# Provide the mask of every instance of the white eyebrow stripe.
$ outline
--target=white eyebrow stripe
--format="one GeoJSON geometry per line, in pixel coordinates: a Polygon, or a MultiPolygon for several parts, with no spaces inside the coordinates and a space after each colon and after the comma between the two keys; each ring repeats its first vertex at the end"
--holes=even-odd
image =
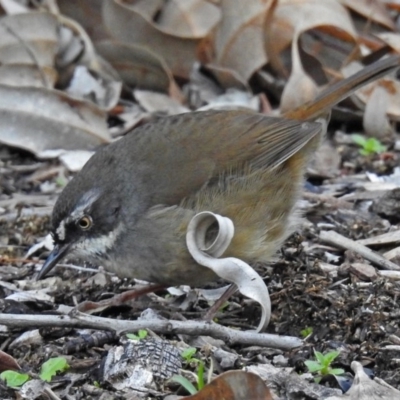
{"type": "Polygon", "coordinates": [[[86,212],[92,205],[100,196],[100,190],[96,189],[91,189],[83,195],[70,215],[70,218],[74,220],[83,215],[85,210],[86,212]]]}

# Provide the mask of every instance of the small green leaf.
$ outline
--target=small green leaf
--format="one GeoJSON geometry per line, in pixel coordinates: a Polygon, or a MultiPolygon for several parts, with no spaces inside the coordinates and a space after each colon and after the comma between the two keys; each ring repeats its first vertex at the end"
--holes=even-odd
{"type": "Polygon", "coordinates": [[[351,137],[354,143],[358,144],[360,147],[364,147],[367,141],[367,140],[364,136],[357,134],[352,134],[351,137]]]}
{"type": "Polygon", "coordinates": [[[181,357],[186,360],[188,361],[192,359],[192,358],[195,354],[197,350],[193,347],[189,347],[181,352],[181,357]]]}
{"type": "Polygon", "coordinates": [[[300,331],[301,336],[304,338],[312,334],[313,332],[313,328],[311,327],[308,327],[304,328],[304,329],[300,331]]]}
{"type": "Polygon", "coordinates": [[[345,373],[345,370],[341,368],[333,368],[335,369],[330,369],[330,371],[329,371],[331,375],[341,375],[345,373]]]}
{"type": "Polygon", "coordinates": [[[63,357],[56,357],[50,359],[44,363],[42,364],[40,373],[39,375],[41,379],[47,382],[51,382],[52,378],[59,372],[63,372],[67,370],[69,367],[67,360],[63,357]]]}
{"type": "Polygon", "coordinates": [[[333,361],[333,360],[337,358],[340,353],[339,351],[330,351],[324,355],[324,365],[329,366],[333,361]]]}
{"type": "Polygon", "coordinates": [[[21,386],[30,379],[29,375],[28,374],[20,373],[15,371],[9,370],[5,370],[7,371],[3,371],[0,375],[0,379],[4,380],[5,381],[7,386],[10,387],[19,387],[21,386]]]}
{"type": "Polygon", "coordinates": [[[197,386],[198,384],[198,389],[200,390],[205,386],[204,379],[204,363],[202,362],[200,362],[198,366],[197,377],[197,382],[198,380],[197,386]]]}
{"type": "Polygon", "coordinates": [[[138,334],[139,338],[142,339],[146,338],[148,334],[147,330],[142,330],[144,329],[140,330],[139,329],[138,334]]]}
{"type": "Polygon", "coordinates": [[[381,153],[387,149],[378,139],[371,137],[373,138],[367,138],[361,135],[356,134],[352,134],[352,141],[361,147],[360,152],[361,155],[367,156],[373,154],[377,154],[381,153]]]}
{"type": "Polygon", "coordinates": [[[68,182],[66,178],[63,176],[58,176],[55,181],[57,186],[61,187],[65,187],[68,182]]]}
{"type": "Polygon", "coordinates": [[[131,333],[127,333],[126,335],[128,339],[133,340],[140,340],[146,338],[148,334],[147,330],[140,330],[136,333],[138,334],[131,333]]]}
{"type": "Polygon", "coordinates": [[[311,360],[307,360],[304,362],[308,369],[311,373],[319,371],[322,369],[322,365],[319,363],[315,361],[311,360]]]}
{"type": "Polygon", "coordinates": [[[325,358],[323,354],[319,352],[314,350],[314,354],[318,362],[322,365],[326,364],[325,363],[325,358]]]}
{"type": "Polygon", "coordinates": [[[192,395],[196,394],[198,392],[197,390],[191,382],[186,378],[182,376],[178,375],[174,375],[170,380],[178,383],[183,387],[192,395]]]}
{"type": "Polygon", "coordinates": [[[132,333],[127,333],[126,335],[128,339],[133,340],[140,340],[139,336],[136,335],[132,333]]]}

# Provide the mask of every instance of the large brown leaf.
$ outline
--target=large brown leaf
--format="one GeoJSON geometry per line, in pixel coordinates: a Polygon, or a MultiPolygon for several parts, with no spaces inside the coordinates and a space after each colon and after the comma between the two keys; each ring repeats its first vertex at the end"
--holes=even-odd
{"type": "Polygon", "coordinates": [[[40,88],[17,88],[1,85],[0,90],[0,143],[24,149],[37,155],[47,150],[63,149],[65,150],[86,149],[90,150],[101,144],[109,142],[110,138],[107,128],[105,114],[93,104],[72,98],[59,91],[40,88]]]}
{"type": "Polygon", "coordinates": [[[187,20],[189,15],[192,22],[208,23],[200,28],[186,29],[188,24],[180,29],[172,25],[174,20],[168,12],[165,18],[159,15],[159,19],[163,22],[161,26],[154,22],[153,18],[155,13],[163,13],[160,7],[163,3],[151,1],[138,1],[128,4],[120,0],[103,0],[103,19],[108,29],[115,38],[125,43],[146,46],[165,61],[176,77],[188,78],[193,64],[197,58],[197,48],[203,40],[197,36],[201,31],[204,35],[213,28],[219,19],[219,10],[216,6],[202,8],[202,18],[193,18],[187,9],[183,14],[187,20]]]}
{"type": "Polygon", "coordinates": [[[253,0],[221,0],[222,19],[216,30],[215,40],[216,64],[222,67],[236,71],[244,81],[248,80],[254,72],[261,68],[268,61],[264,51],[263,36],[263,30],[264,20],[267,12],[273,1],[253,0]]]}
{"type": "Polygon", "coordinates": [[[263,381],[259,376],[252,373],[241,371],[229,371],[220,375],[198,393],[194,395],[184,398],[188,400],[268,400],[272,400],[272,396],[269,390],[263,381]]]}
{"type": "Polygon", "coordinates": [[[58,34],[57,36],[58,23],[56,17],[49,13],[29,12],[31,13],[18,14],[7,16],[0,18],[0,83],[15,86],[29,85],[30,86],[53,87],[57,77],[57,73],[54,67],[55,56],[58,48],[58,34]]]}

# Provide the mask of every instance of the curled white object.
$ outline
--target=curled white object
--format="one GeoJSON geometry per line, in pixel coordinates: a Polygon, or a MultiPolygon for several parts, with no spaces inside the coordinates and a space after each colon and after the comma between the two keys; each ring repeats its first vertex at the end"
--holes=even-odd
{"type": "Polygon", "coordinates": [[[237,285],[239,291],[245,296],[259,303],[262,310],[262,314],[260,323],[257,329],[258,332],[265,330],[270,320],[271,310],[270,298],[267,286],[257,272],[246,263],[239,259],[231,257],[225,258],[219,258],[225,251],[228,247],[234,235],[234,225],[231,219],[206,211],[196,214],[191,220],[187,229],[186,240],[188,249],[192,256],[199,264],[212,270],[220,277],[237,285]],[[207,243],[206,236],[208,230],[214,223],[218,223],[218,234],[212,243],[207,243]]]}

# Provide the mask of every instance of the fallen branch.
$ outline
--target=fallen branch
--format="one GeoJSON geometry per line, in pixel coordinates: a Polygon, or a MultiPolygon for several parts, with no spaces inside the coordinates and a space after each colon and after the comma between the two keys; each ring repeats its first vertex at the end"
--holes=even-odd
{"type": "Polygon", "coordinates": [[[382,256],[363,245],[345,237],[341,235],[334,231],[322,231],[319,236],[321,240],[325,242],[339,247],[345,249],[354,251],[373,263],[386,270],[400,271],[400,266],[386,259],[382,256]]]}
{"type": "Polygon", "coordinates": [[[221,339],[227,344],[231,345],[236,344],[255,345],[286,350],[301,346],[303,342],[301,339],[289,336],[282,336],[251,331],[240,331],[222,326],[212,322],[193,321],[159,320],[134,321],[126,320],[119,320],[94,316],[78,312],[75,312],[70,315],[34,315],[12,314],[0,314],[0,324],[10,327],[24,328],[53,327],[64,327],[81,328],[114,331],[118,334],[126,332],[135,332],[142,329],[149,329],[157,333],[168,334],[185,334],[193,336],[207,335],[216,338],[221,339]]]}

